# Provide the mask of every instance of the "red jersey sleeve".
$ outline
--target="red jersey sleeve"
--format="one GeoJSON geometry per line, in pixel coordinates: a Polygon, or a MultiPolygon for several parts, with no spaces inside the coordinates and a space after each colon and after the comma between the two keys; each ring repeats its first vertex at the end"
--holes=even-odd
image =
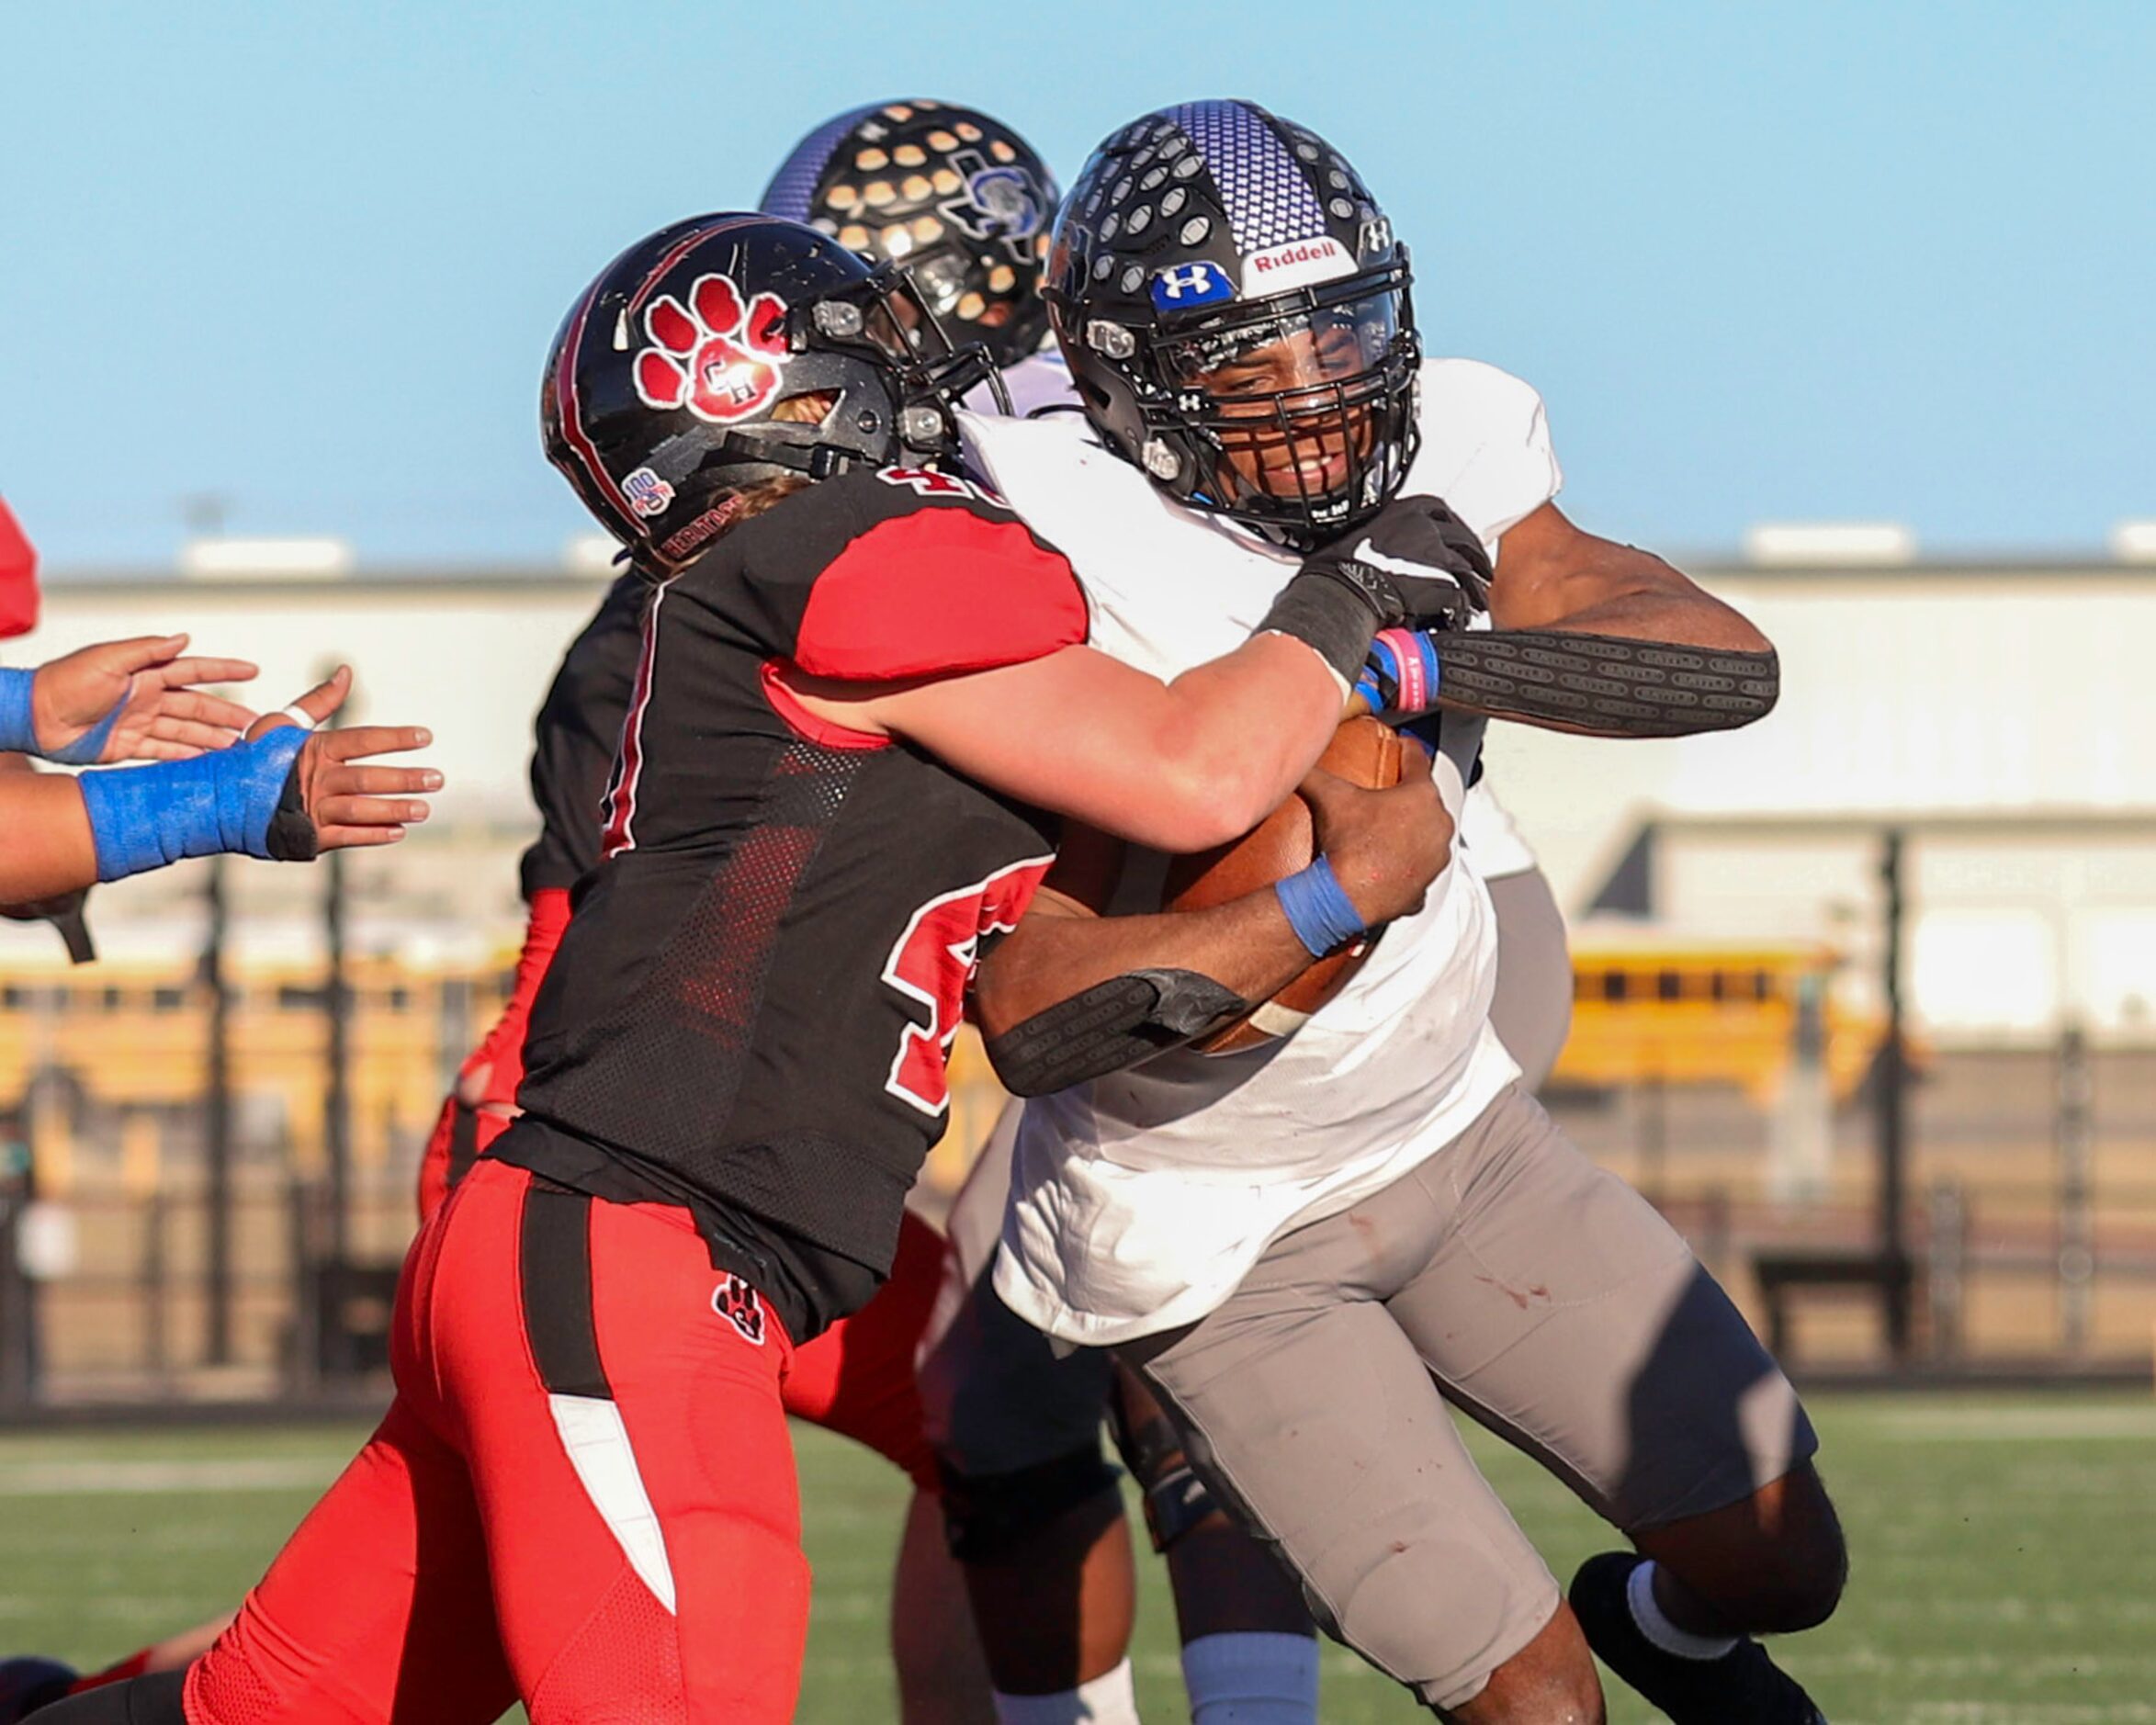
{"type": "Polygon", "coordinates": [[[35,626],[39,613],[39,592],[36,580],[37,561],[35,551],[10,513],[4,500],[0,500],[0,639],[26,634],[35,626]]]}
{"type": "Polygon", "coordinates": [[[954,507],[944,502],[879,519],[851,541],[818,576],[807,601],[792,657],[809,674],[850,681],[877,681],[986,670],[1035,659],[1086,640],[1089,618],[1083,592],[1068,562],[1006,511],[985,504],[954,507]]]}

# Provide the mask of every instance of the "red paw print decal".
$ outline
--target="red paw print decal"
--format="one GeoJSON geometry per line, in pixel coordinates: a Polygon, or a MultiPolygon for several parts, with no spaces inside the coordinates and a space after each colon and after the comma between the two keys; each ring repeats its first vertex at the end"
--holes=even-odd
{"type": "Polygon", "coordinates": [[[730,1322],[744,1339],[756,1346],[763,1345],[765,1335],[765,1318],[762,1302],[755,1288],[738,1275],[729,1275],[726,1282],[715,1291],[712,1300],[714,1310],[730,1322]]]}
{"type": "Polygon", "coordinates": [[[643,401],[655,408],[686,407],[703,421],[724,423],[748,418],[769,405],[777,394],[787,351],[782,326],[787,307],[775,294],[760,293],[747,302],[738,286],[725,275],[705,275],[694,283],[686,308],[671,295],[659,298],[645,310],[644,328],[652,345],[638,354],[635,366],[636,387],[643,401]]]}

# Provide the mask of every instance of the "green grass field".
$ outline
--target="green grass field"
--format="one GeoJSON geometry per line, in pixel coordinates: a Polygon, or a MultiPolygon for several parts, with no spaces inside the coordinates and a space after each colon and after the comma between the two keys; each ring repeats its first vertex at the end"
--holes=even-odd
{"type": "MultiPolygon", "coordinates": [[[[2156,1404],[2146,1398],[2063,1396],[2040,1399],[1863,1398],[1814,1404],[1826,1443],[1822,1461],[1853,1537],[1856,1578],[1838,1619],[1785,1652],[1837,1725],[2156,1725],[2156,1404]]],[[[0,1436],[0,1647],[100,1663],[231,1604],[352,1448],[355,1432],[253,1429],[0,1436]]],[[[877,1460],[813,1430],[799,1435],[809,1545],[818,1592],[800,1719],[857,1723],[892,1717],[882,1623],[902,1483],[877,1460]]],[[[1478,1438],[1483,1462],[1559,1573],[1608,1540],[1599,1526],[1530,1463],[1478,1438]]],[[[1157,1720],[1184,1718],[1166,1585],[1148,1561],[1136,1663],[1142,1706],[1157,1720]]],[[[1324,1718],[1341,1722],[1423,1718],[1385,1681],[1328,1647],[1324,1718]]],[[[1627,1695],[1611,1695],[1611,1719],[1642,1722],[1654,1717],[1627,1695]]]]}

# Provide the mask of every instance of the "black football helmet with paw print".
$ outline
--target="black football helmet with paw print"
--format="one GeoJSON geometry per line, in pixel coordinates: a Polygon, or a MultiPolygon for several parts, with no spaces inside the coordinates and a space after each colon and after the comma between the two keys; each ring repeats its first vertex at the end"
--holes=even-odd
{"type": "Polygon", "coordinates": [[[540,401],[546,452],[602,524],[627,546],[639,567],[660,577],[684,565],[732,521],[741,491],[790,474],[821,479],[856,464],[957,467],[954,402],[994,371],[980,345],[953,346],[909,282],[888,265],[875,267],[815,229],[754,213],[719,213],[676,223],[636,243],[613,262],[571,307],[547,362],[540,401]],[[828,397],[819,416],[785,410],[788,401],[828,397]]]}

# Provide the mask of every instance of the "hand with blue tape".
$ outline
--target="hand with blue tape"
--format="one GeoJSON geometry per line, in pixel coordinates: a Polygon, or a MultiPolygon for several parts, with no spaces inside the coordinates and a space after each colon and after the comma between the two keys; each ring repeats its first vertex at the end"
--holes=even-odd
{"type": "Polygon", "coordinates": [[[50,661],[33,671],[0,670],[0,750],[18,751],[73,765],[96,765],[126,761],[178,761],[230,746],[255,718],[254,711],[198,685],[249,682],[258,673],[254,664],[236,659],[180,656],[189,638],[184,634],[101,643],[50,661]]]}
{"type": "MultiPolygon", "coordinates": [[[[308,860],[319,851],[393,844],[403,838],[407,828],[427,820],[431,806],[415,797],[442,789],[444,776],[431,768],[361,764],[378,755],[415,751],[433,743],[432,731],[421,727],[369,725],[310,734],[294,760],[283,795],[286,843],[295,853],[276,860],[308,860]],[[310,847],[299,832],[302,824],[311,838],[310,847]]],[[[250,743],[282,737],[282,727],[320,725],[341,708],[352,690],[352,671],[341,665],[331,677],[280,712],[265,716],[247,733],[250,743]]]]}
{"type": "Polygon", "coordinates": [[[0,905],[23,906],[195,856],[233,852],[282,861],[306,861],[329,849],[393,843],[429,813],[422,795],[441,787],[442,776],[430,769],[367,764],[370,756],[423,748],[432,738],[423,727],[368,726],[316,734],[312,727],[339,710],[352,687],[349,671],[343,669],[283,712],[254,722],[245,740],[188,758],[71,774],[28,772],[0,773],[0,827],[10,838],[0,849],[0,905]]]}
{"type": "Polygon", "coordinates": [[[1454,824],[1435,787],[1428,750],[1415,746],[1402,750],[1399,781],[1385,789],[1365,789],[1315,768],[1297,788],[1313,823],[1314,862],[1306,868],[1276,883],[1275,891],[1292,929],[1315,959],[1338,950],[1374,928],[1421,908],[1428,886],[1449,863],[1454,824]]]}
{"type": "Polygon", "coordinates": [[[237,852],[274,861],[310,861],[326,850],[394,843],[430,812],[417,795],[441,788],[442,776],[430,769],[361,764],[370,756],[425,748],[432,734],[421,727],[372,726],[317,733],[312,727],[335,713],[351,692],[351,671],[343,668],[285,710],[256,721],[243,742],[186,761],[132,770],[85,773],[79,781],[96,851],[96,877],[108,882],[191,856],[237,852]]]}

